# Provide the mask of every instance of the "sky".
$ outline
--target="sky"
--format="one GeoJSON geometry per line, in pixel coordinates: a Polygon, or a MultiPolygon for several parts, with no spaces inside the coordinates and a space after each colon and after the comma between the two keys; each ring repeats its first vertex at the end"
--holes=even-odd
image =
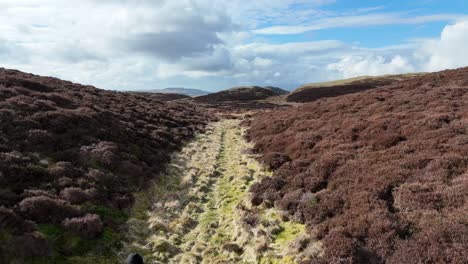
{"type": "Polygon", "coordinates": [[[468,66],[468,2],[464,0],[418,0],[406,1],[384,0],[175,0],[86,0],[74,1],[52,0],[0,0],[0,67],[9,68],[63,79],[111,90],[141,90],[171,87],[184,87],[215,91],[243,85],[276,86],[291,90],[305,83],[326,81],[359,76],[433,71],[468,66]]]}

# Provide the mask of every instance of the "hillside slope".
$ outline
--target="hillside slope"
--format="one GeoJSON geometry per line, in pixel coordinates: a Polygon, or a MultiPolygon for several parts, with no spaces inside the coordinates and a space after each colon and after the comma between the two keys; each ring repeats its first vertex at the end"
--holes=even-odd
{"type": "Polygon", "coordinates": [[[339,97],[322,99],[299,107],[260,113],[250,123],[249,138],[256,142],[256,150],[264,155],[262,160],[276,170],[273,177],[265,179],[251,188],[254,204],[267,204],[288,212],[290,218],[306,223],[311,238],[322,242],[326,254],[312,263],[465,263],[468,258],[468,149],[468,68],[425,75],[384,87],[339,97]]]}
{"type": "Polygon", "coordinates": [[[266,87],[251,86],[247,87],[237,87],[203,96],[196,97],[194,100],[198,102],[205,103],[213,103],[234,102],[232,101],[241,102],[245,102],[250,101],[261,100],[276,96],[287,94],[288,92],[279,88],[273,87],[266,87]]]}
{"type": "MultiPolygon", "coordinates": [[[[145,185],[146,180],[155,178],[169,160],[171,153],[181,148],[182,142],[193,137],[196,132],[202,131],[210,118],[203,109],[187,102],[181,103],[165,102],[146,96],[100,90],[93,87],[80,85],[53,78],[41,77],[12,70],[0,69],[0,256],[18,258],[37,256],[53,256],[62,261],[69,259],[71,263],[111,263],[110,256],[118,249],[121,242],[121,224],[125,223],[128,211],[134,200],[132,193],[145,185]]],[[[3,264],[9,260],[0,259],[3,264]]]]}
{"type": "Polygon", "coordinates": [[[307,84],[300,87],[287,96],[286,101],[302,103],[315,101],[321,98],[332,97],[354,93],[376,88],[382,86],[389,85],[400,81],[404,81],[424,74],[403,74],[401,75],[368,76],[359,77],[323,83],[307,84]]]}

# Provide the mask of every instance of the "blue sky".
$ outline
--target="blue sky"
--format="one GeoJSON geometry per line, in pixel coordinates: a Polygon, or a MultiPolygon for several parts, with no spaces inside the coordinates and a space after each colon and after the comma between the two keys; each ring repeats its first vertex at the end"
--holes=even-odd
{"type": "Polygon", "coordinates": [[[13,68],[38,74],[51,76],[112,90],[135,90],[171,87],[189,87],[214,91],[240,85],[272,85],[292,89],[302,84],[358,76],[438,70],[468,66],[468,54],[464,48],[468,40],[468,2],[460,0],[443,1],[437,0],[391,1],[377,0],[258,0],[254,1],[236,0],[227,1],[217,0],[83,0],[78,3],[58,0],[2,0],[0,6],[0,67],[13,68]]]}
{"type": "MultiPolygon", "coordinates": [[[[277,43],[287,42],[321,40],[336,39],[348,43],[359,43],[367,47],[379,47],[399,44],[411,39],[424,38],[433,38],[438,37],[449,20],[444,20],[413,24],[396,24],[360,26],[327,29],[300,34],[290,35],[269,36],[269,41],[277,43]]],[[[323,10],[332,14],[339,13],[377,14],[383,14],[394,13],[409,18],[419,16],[426,16],[444,14],[468,14],[468,3],[462,0],[444,1],[437,0],[393,1],[378,1],[374,0],[364,1],[337,1],[332,4],[324,6],[323,10]],[[366,9],[370,10],[367,12],[363,11],[366,9]]],[[[264,27],[275,26],[271,22],[263,25],[264,27]]],[[[300,5],[293,9],[299,10],[303,7],[300,5]]]]}

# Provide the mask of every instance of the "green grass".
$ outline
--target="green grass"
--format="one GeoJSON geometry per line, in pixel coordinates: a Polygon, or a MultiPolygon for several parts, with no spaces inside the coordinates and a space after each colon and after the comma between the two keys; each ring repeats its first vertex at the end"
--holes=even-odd
{"type": "Polygon", "coordinates": [[[148,210],[150,209],[151,205],[151,201],[148,193],[144,191],[142,191],[135,194],[134,195],[135,201],[131,211],[131,216],[134,218],[141,220],[146,220],[148,217],[148,210]]]}
{"type": "Polygon", "coordinates": [[[146,259],[157,260],[163,263],[189,263],[196,258],[202,258],[204,263],[295,263],[296,258],[289,245],[305,232],[305,226],[292,222],[284,222],[275,210],[260,207],[253,213],[267,223],[263,226],[263,221],[256,227],[263,229],[265,236],[255,237],[245,225],[242,218],[245,212],[240,208],[251,208],[249,189],[251,185],[265,177],[271,176],[272,172],[262,166],[247,150],[252,147],[243,137],[244,131],[239,125],[239,121],[225,120],[215,124],[212,132],[202,136],[182,150],[169,167],[167,172],[156,179],[153,186],[146,192],[138,193],[135,197],[135,204],[130,215],[131,233],[137,230],[148,231],[148,237],[137,237],[127,248],[144,255],[146,259]],[[269,247],[261,256],[257,255],[256,247],[264,238],[269,247]],[[183,231],[185,218],[196,221],[195,225],[188,234],[183,231]],[[223,247],[233,243],[244,250],[240,253],[235,253],[223,247]],[[152,224],[161,222],[164,228],[145,228],[146,219],[152,224]],[[183,201],[179,204],[173,205],[174,196],[169,194],[177,195],[177,201],[183,201]],[[272,227],[280,228],[275,234],[269,235],[272,227]],[[180,253],[166,246],[166,241],[176,248],[180,253]],[[157,209],[151,210],[153,200],[157,209]],[[178,208],[185,202],[189,203],[183,208],[178,208]]]}
{"type": "Polygon", "coordinates": [[[52,245],[54,256],[58,257],[63,256],[80,256],[89,254],[94,255],[112,256],[114,254],[113,250],[118,250],[120,246],[120,242],[123,238],[122,235],[110,228],[106,227],[100,236],[95,239],[87,240],[81,238],[64,230],[62,227],[49,224],[38,224],[38,231],[43,234],[46,239],[52,245]]]}
{"type": "Polygon", "coordinates": [[[1,230],[0,231],[0,244],[8,243],[9,240],[13,237],[10,231],[8,230],[3,229],[1,230]]]}
{"type": "Polygon", "coordinates": [[[78,263],[100,263],[104,264],[111,263],[121,263],[116,253],[120,248],[123,235],[115,231],[110,228],[106,227],[100,236],[95,239],[90,240],[86,240],[79,237],[66,231],[62,227],[50,224],[38,224],[38,231],[43,234],[46,240],[48,241],[52,248],[52,256],[45,258],[33,258],[24,260],[24,263],[55,263],[59,264],[78,263]]]}
{"type": "Polygon", "coordinates": [[[97,205],[87,202],[89,203],[85,203],[82,207],[87,211],[98,215],[103,219],[106,218],[110,218],[114,221],[119,224],[123,224],[127,221],[129,217],[126,213],[119,210],[108,207],[101,205],[97,205]]]}
{"type": "Polygon", "coordinates": [[[282,227],[283,231],[279,232],[274,238],[274,242],[278,244],[286,246],[290,243],[294,241],[299,235],[304,234],[305,230],[305,225],[292,222],[284,222],[279,225],[282,227]]]}

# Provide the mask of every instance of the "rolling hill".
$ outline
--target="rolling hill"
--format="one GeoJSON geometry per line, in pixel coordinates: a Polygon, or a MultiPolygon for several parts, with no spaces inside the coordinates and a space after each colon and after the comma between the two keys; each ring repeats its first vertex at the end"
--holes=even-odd
{"type": "Polygon", "coordinates": [[[151,96],[108,91],[47,77],[42,77],[1,68],[0,75],[0,261],[9,264],[9,260],[30,257],[53,256],[52,263],[59,260],[71,263],[107,263],[123,242],[122,228],[136,199],[134,194],[150,180],[156,179],[169,160],[173,152],[181,149],[182,143],[204,129],[207,122],[213,119],[204,109],[191,103],[164,102],[151,96]]]}
{"type": "Polygon", "coordinates": [[[466,252],[468,227],[468,68],[433,73],[398,76],[366,77],[305,86],[293,93],[301,93],[306,103],[280,104],[288,92],[274,87],[238,87],[193,99],[179,94],[168,94],[106,91],[48,77],[42,77],[13,70],[0,69],[0,262],[43,263],[117,263],[130,252],[142,254],[147,261],[158,263],[212,262],[235,263],[375,263],[380,264],[415,263],[464,263],[468,256],[466,252]]]}
{"type": "Polygon", "coordinates": [[[211,103],[234,102],[243,102],[259,100],[263,100],[271,97],[283,95],[290,93],[277,87],[242,86],[244,87],[234,87],[230,89],[195,98],[195,101],[205,103],[211,103]]]}
{"type": "Polygon", "coordinates": [[[256,143],[255,150],[261,154],[261,159],[275,171],[273,177],[264,179],[251,188],[253,204],[273,206],[285,212],[287,218],[307,225],[309,238],[320,242],[325,253],[309,263],[463,263],[467,261],[468,213],[468,68],[463,68],[422,75],[381,87],[332,98],[326,98],[297,107],[258,113],[250,123],[249,138],[256,143]]]}
{"type": "Polygon", "coordinates": [[[334,97],[363,91],[376,88],[377,87],[388,85],[401,81],[408,80],[415,77],[423,75],[425,73],[420,73],[416,74],[387,75],[379,76],[363,76],[354,78],[322,83],[307,84],[300,87],[291,93],[286,97],[286,101],[302,103],[315,101],[321,98],[334,97]]]}

